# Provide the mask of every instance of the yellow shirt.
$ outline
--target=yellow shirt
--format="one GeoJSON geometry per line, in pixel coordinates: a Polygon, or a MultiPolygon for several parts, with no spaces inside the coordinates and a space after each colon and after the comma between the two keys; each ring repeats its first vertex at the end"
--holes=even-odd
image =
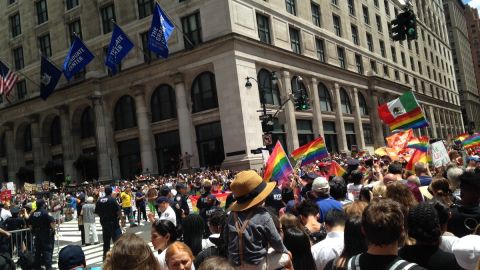
{"type": "Polygon", "coordinates": [[[121,205],[123,209],[124,208],[132,207],[132,205],[131,196],[128,194],[124,192],[122,192],[121,195],[121,203],[122,201],[121,205]]]}

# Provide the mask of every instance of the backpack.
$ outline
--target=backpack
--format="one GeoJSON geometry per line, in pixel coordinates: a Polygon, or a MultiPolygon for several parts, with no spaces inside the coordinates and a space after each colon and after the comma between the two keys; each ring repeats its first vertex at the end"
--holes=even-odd
{"type": "MultiPolygon", "coordinates": [[[[406,261],[402,259],[398,259],[398,260],[393,261],[390,265],[385,268],[385,270],[408,270],[416,266],[417,266],[417,264],[406,261]]],[[[359,261],[361,254],[359,254],[352,257],[348,260],[347,266],[347,270],[361,270],[359,261]]]]}

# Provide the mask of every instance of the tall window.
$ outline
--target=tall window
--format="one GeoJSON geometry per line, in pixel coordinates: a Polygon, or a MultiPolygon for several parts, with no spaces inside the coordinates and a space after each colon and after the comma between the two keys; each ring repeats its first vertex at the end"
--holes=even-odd
{"type": "Polygon", "coordinates": [[[385,44],[384,41],[380,40],[379,42],[380,48],[381,56],[385,58],[386,56],[385,44]]]}
{"type": "Polygon", "coordinates": [[[373,52],[374,51],[373,40],[372,35],[368,33],[366,33],[367,46],[369,50],[369,51],[373,52]]]}
{"type": "Polygon", "coordinates": [[[69,10],[79,5],[79,0],[66,0],[66,6],[67,10],[69,10]]]}
{"type": "Polygon", "coordinates": [[[17,70],[23,69],[24,67],[24,62],[23,47],[21,46],[16,48],[15,48],[12,50],[14,62],[15,68],[17,70]]]}
{"type": "Polygon", "coordinates": [[[383,68],[384,76],[389,77],[390,77],[389,70],[388,66],[387,65],[383,65],[383,68]]]}
{"type": "Polygon", "coordinates": [[[404,52],[401,52],[401,58],[402,66],[406,67],[406,61],[404,52]]]}
{"type": "Polygon", "coordinates": [[[377,73],[377,65],[375,60],[370,60],[370,66],[372,71],[376,73],[377,73]]]}
{"type": "Polygon", "coordinates": [[[1,134],[0,139],[0,157],[6,157],[6,149],[5,136],[6,136],[5,132],[1,134]]]}
{"type": "Polygon", "coordinates": [[[50,37],[49,33],[38,38],[39,46],[39,48],[43,56],[50,57],[52,54],[50,39],[50,37]]]}
{"type": "Polygon", "coordinates": [[[268,17],[257,13],[256,16],[257,21],[258,33],[260,41],[269,44],[271,44],[270,28],[269,19],[268,17]]]}
{"type": "Polygon", "coordinates": [[[95,136],[95,135],[94,115],[92,107],[88,107],[83,110],[81,117],[81,124],[80,122],[81,128],[81,137],[82,139],[91,137],[95,136]]]}
{"type": "Polygon", "coordinates": [[[205,124],[196,126],[197,144],[199,156],[200,166],[204,167],[207,166],[219,166],[225,158],[222,135],[222,130],[220,122],[212,122],[214,123],[205,124]]]}
{"type": "Polygon", "coordinates": [[[320,7],[318,4],[311,2],[311,3],[312,21],[315,26],[321,27],[321,14],[320,7]]]}
{"type": "Polygon", "coordinates": [[[176,102],[174,89],[170,85],[163,84],[156,88],[152,96],[151,101],[152,122],[162,121],[168,119],[176,118],[177,113],[176,108],[176,102]]]}
{"type": "Polygon", "coordinates": [[[355,132],[354,125],[353,123],[345,123],[344,125],[345,129],[345,133],[347,144],[347,148],[351,150],[352,149],[352,145],[357,145],[355,132]]]}
{"type": "Polygon", "coordinates": [[[41,24],[47,21],[48,21],[48,17],[47,2],[46,0],[40,0],[35,3],[37,16],[37,24],[41,24]]]}
{"type": "Polygon", "coordinates": [[[319,95],[320,105],[321,111],[326,112],[333,112],[332,102],[330,94],[327,88],[323,83],[319,83],[318,85],[319,95]]]}
{"type": "Polygon", "coordinates": [[[320,62],[325,62],[325,44],[323,39],[317,38],[316,37],[316,42],[317,58],[318,58],[320,62]]]}
{"type": "Polygon", "coordinates": [[[334,5],[338,5],[338,0],[331,0],[331,3],[334,5]]]}
{"type": "Polygon", "coordinates": [[[166,133],[155,134],[155,142],[157,158],[158,168],[160,174],[164,174],[174,172],[178,170],[179,158],[181,154],[179,131],[175,129],[174,131],[164,132],[166,133]]]}
{"type": "Polygon", "coordinates": [[[344,114],[352,114],[352,112],[350,100],[346,91],[344,88],[341,88],[340,91],[341,107],[343,115],[344,114]]]}
{"type": "Polygon", "coordinates": [[[103,33],[106,34],[112,31],[113,29],[113,25],[112,20],[116,21],[114,6],[115,5],[112,4],[105,6],[100,10],[101,12],[102,25],[103,29],[103,33]]]}
{"type": "Polygon", "coordinates": [[[32,150],[32,145],[31,132],[31,128],[29,124],[25,129],[24,131],[23,144],[23,148],[24,152],[31,152],[32,150]]]}
{"type": "Polygon", "coordinates": [[[363,5],[362,8],[363,13],[364,21],[366,24],[370,24],[369,14],[368,7],[367,7],[363,5]]]}
{"type": "Polygon", "coordinates": [[[304,145],[312,141],[314,138],[313,130],[312,125],[312,121],[308,120],[302,120],[298,119],[297,121],[296,119],[297,129],[298,135],[299,145],[304,145]]]}
{"type": "Polygon", "coordinates": [[[412,72],[413,71],[415,71],[415,64],[413,58],[414,57],[410,57],[410,63],[412,72]]]}
{"type": "Polygon", "coordinates": [[[18,13],[15,14],[9,17],[10,25],[11,37],[15,37],[21,34],[21,29],[20,14],[18,13]]]}
{"type": "Polygon", "coordinates": [[[355,9],[354,0],[348,0],[348,6],[349,14],[355,16],[355,9]]]}
{"type": "Polygon", "coordinates": [[[360,112],[361,116],[367,116],[369,114],[367,105],[366,101],[364,97],[361,93],[358,93],[358,99],[360,112]]]}
{"type": "Polygon", "coordinates": [[[340,37],[342,36],[341,29],[341,21],[339,16],[334,14],[332,15],[333,23],[336,35],[340,37]]]}
{"type": "Polygon", "coordinates": [[[285,0],[286,8],[287,12],[289,12],[291,14],[296,15],[296,1],[294,0],[285,0]]]}
{"type": "Polygon", "coordinates": [[[397,63],[397,59],[396,50],[394,46],[391,46],[391,49],[392,59],[394,63],[397,63]]]}
{"type": "Polygon", "coordinates": [[[60,118],[59,116],[56,116],[53,120],[50,127],[50,144],[53,146],[58,145],[62,143],[61,129],[60,118]]]}
{"type": "Polygon", "coordinates": [[[386,14],[389,15],[390,15],[389,3],[388,0],[384,0],[384,5],[386,14]]]}
{"type": "Polygon", "coordinates": [[[72,44],[75,37],[75,34],[82,38],[82,32],[80,19],[77,19],[77,20],[70,22],[68,25],[69,34],[70,38],[70,41],[72,44]]]}
{"type": "Polygon", "coordinates": [[[331,153],[335,153],[338,152],[338,143],[335,125],[335,122],[323,122],[324,134],[325,143],[328,151],[331,153]]]}
{"type": "Polygon", "coordinates": [[[363,127],[364,139],[366,145],[372,145],[373,143],[373,135],[371,125],[366,123],[363,123],[362,126],[363,127]]]}
{"type": "Polygon", "coordinates": [[[291,45],[292,50],[294,53],[301,54],[300,35],[299,30],[295,28],[291,27],[289,29],[291,45]]]}
{"type": "Polygon", "coordinates": [[[190,43],[184,36],[184,44],[185,48],[193,48],[193,46],[197,45],[201,43],[202,43],[201,31],[200,14],[201,13],[197,12],[196,13],[186,16],[181,19],[183,31],[190,41],[190,43]]]}
{"type": "Polygon", "coordinates": [[[357,71],[359,74],[363,74],[364,73],[363,64],[362,56],[359,54],[355,54],[355,59],[356,63],[357,71]]]}
{"type": "Polygon", "coordinates": [[[137,138],[119,142],[118,142],[117,146],[118,150],[118,156],[121,176],[125,178],[132,178],[136,175],[140,174],[142,171],[140,152],[140,147],[139,140],[137,138]]]}
{"type": "Polygon", "coordinates": [[[351,27],[352,36],[352,40],[354,44],[359,45],[358,30],[357,26],[356,26],[352,24],[351,27]]]}
{"type": "Polygon", "coordinates": [[[337,53],[339,62],[339,66],[344,69],[346,69],[345,54],[345,49],[342,47],[337,46],[337,53]]]}
{"type": "Polygon", "coordinates": [[[374,16],[376,17],[376,21],[377,29],[379,32],[383,32],[382,24],[381,19],[379,15],[374,16]]]}
{"type": "Polygon", "coordinates": [[[192,104],[192,112],[194,113],[218,107],[217,92],[216,88],[215,77],[213,73],[207,72],[203,72],[194,79],[192,86],[191,94],[192,104]]]}
{"type": "Polygon", "coordinates": [[[258,74],[257,78],[258,82],[259,93],[260,97],[260,101],[262,101],[262,96],[265,100],[265,103],[268,104],[276,105],[280,105],[280,92],[277,84],[272,83],[272,76],[271,72],[270,72],[265,69],[261,69],[258,74]]]}
{"type": "Polygon", "coordinates": [[[140,19],[148,16],[152,14],[153,8],[154,7],[153,2],[152,0],[137,0],[138,9],[139,13],[139,17],[140,19]]]}
{"type": "Polygon", "coordinates": [[[114,114],[115,120],[115,130],[120,130],[130,128],[137,126],[136,117],[136,112],[135,103],[132,97],[128,95],[125,95],[118,100],[115,106],[114,114]]]}
{"type": "Polygon", "coordinates": [[[20,81],[19,81],[16,83],[17,95],[18,100],[21,100],[25,98],[27,94],[26,81],[24,80],[20,81]]]}

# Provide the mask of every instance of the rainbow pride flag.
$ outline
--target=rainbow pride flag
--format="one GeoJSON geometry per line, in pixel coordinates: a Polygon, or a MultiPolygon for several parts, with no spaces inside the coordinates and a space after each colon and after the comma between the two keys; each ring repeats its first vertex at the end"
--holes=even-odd
{"type": "Polygon", "coordinates": [[[463,147],[466,149],[480,146],[480,133],[476,133],[467,138],[462,142],[463,147]]]}
{"type": "Polygon", "coordinates": [[[423,136],[419,137],[415,137],[410,140],[407,144],[407,147],[410,148],[416,149],[426,153],[428,152],[429,142],[429,137],[427,136],[423,136]]]}
{"type": "Polygon", "coordinates": [[[293,171],[293,169],[280,142],[278,140],[266,164],[263,179],[268,182],[272,180],[277,181],[281,181],[281,182],[289,180],[289,176],[293,171]]]}
{"type": "Polygon", "coordinates": [[[346,172],[337,162],[332,160],[331,165],[329,170],[328,175],[343,176],[347,173],[346,172]]]}
{"type": "Polygon", "coordinates": [[[303,158],[302,162],[302,166],[304,166],[327,157],[328,157],[328,152],[323,139],[324,138],[320,137],[316,139],[301,147],[297,149],[293,152],[292,153],[293,158],[296,159],[303,158]]]}
{"type": "Polygon", "coordinates": [[[414,167],[417,162],[422,162],[426,164],[428,163],[428,158],[427,153],[417,149],[411,157],[408,163],[407,164],[405,169],[409,171],[414,171],[414,167]]]}
{"type": "Polygon", "coordinates": [[[455,137],[454,140],[454,141],[458,141],[462,142],[470,136],[468,133],[464,133],[462,134],[461,134],[455,137]]]}

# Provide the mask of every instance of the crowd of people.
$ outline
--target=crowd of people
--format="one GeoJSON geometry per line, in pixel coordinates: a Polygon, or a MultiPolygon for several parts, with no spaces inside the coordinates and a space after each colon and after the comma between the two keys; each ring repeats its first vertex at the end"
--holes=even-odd
{"type": "MultiPolygon", "coordinates": [[[[437,168],[421,162],[416,163],[413,171],[405,171],[405,165],[386,156],[363,156],[345,157],[334,155],[328,159],[297,169],[287,182],[264,182],[261,171],[248,170],[237,172],[225,170],[201,172],[162,177],[140,177],[131,181],[122,181],[116,185],[89,184],[70,192],[63,190],[55,190],[34,195],[18,192],[10,201],[2,203],[0,239],[9,239],[10,231],[30,227],[34,236],[35,258],[31,269],[51,269],[55,228],[68,217],[77,221],[83,246],[103,242],[103,264],[100,269],[159,269],[163,270],[194,269],[208,270],[253,269],[337,270],[342,269],[412,269],[480,269],[480,158],[473,152],[464,161],[456,150],[450,150],[451,164],[437,168]],[[130,231],[129,227],[150,226],[152,250],[144,239],[130,231]],[[339,162],[345,170],[344,175],[329,175],[331,161],[339,162]],[[95,225],[95,216],[100,218],[102,232],[100,240],[95,225]]],[[[68,245],[59,250],[58,269],[82,269],[88,266],[81,245],[68,245]]],[[[25,239],[0,246],[0,269],[8,269],[11,250],[25,250],[25,239]]]]}

